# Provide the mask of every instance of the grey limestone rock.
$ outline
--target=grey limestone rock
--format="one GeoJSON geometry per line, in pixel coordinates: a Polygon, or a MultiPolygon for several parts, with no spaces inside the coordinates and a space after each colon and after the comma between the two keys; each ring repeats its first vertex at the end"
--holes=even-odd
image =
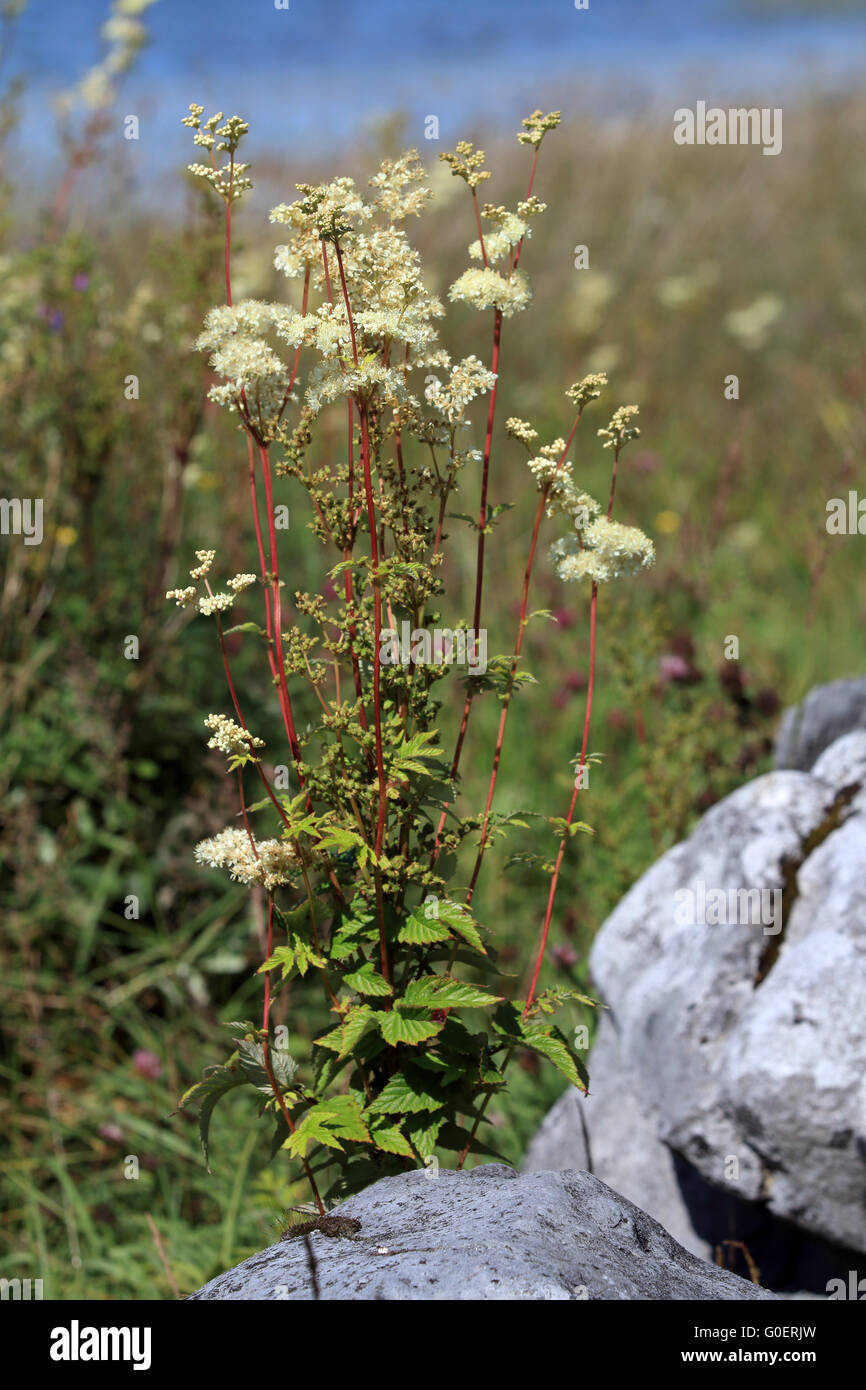
{"type": "Polygon", "coordinates": [[[866,730],[866,677],[852,679],[842,679],[813,688],[798,706],[787,709],[783,714],[776,740],[776,767],[809,771],[821,753],[843,735],[856,730],[866,730]]]}
{"type": "Polygon", "coordinates": [[[504,1165],[489,1164],[464,1173],[441,1169],[435,1179],[421,1171],[385,1178],[342,1204],[340,1214],[361,1220],[361,1230],[351,1237],[314,1233],[280,1242],[214,1279],[191,1297],[196,1300],[542,1300],[749,1300],[773,1298],[767,1290],[689,1254],[656,1222],[589,1173],[572,1171],[518,1174],[504,1165]]]}
{"type": "Polygon", "coordinates": [[[591,1094],[581,1113],[579,1096],[561,1098],[529,1148],[527,1168],[591,1161],[593,1171],[659,1220],[698,1255],[707,1251],[688,1219],[673,1164],[682,1160],[709,1184],[819,1239],[856,1252],[866,1249],[866,730],[851,732],[820,754],[810,773],[779,770],[742,787],[706,813],[688,840],[673,848],[644,874],[609,917],[596,938],[591,959],[593,978],[610,1012],[589,1062],[591,1094]],[[715,923],[709,906],[714,891],[724,907],[715,923]],[[764,918],[756,890],[767,890],[764,918]]]}

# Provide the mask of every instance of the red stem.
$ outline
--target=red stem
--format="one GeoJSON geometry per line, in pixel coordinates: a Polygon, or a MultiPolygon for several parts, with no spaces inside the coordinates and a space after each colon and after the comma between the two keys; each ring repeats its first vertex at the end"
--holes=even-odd
{"type": "Polygon", "coordinates": [[[252,435],[247,432],[250,497],[260,569],[264,591],[266,619],[266,629],[268,641],[267,655],[273,678],[277,680],[277,670],[273,647],[273,633],[271,597],[267,579],[267,570],[259,512],[255,468],[255,458],[252,435]]]}
{"type": "MultiPolygon", "coordinates": [[[[580,788],[587,749],[593,698],[596,658],[597,583],[593,583],[590,610],[590,655],[587,699],[579,768],[577,772],[566,822],[567,827],[571,826],[580,788]]],[[[534,996],[546,949],[559,877],[567,843],[570,838],[567,830],[563,834],[552,877],[540,944],[534,970],[522,1017],[527,1018],[534,996]]]]}
{"type": "Polygon", "coordinates": [[[543,489],[537,507],[523,582],[518,630],[500,720],[478,852],[466,900],[468,906],[471,902],[487,844],[487,833],[490,812],[494,794],[515,676],[519,662],[527,621],[528,598],[539,531],[553,480],[560,471],[573,441],[582,412],[578,412],[551,479],[543,489]]]}
{"type": "MultiPolygon", "coordinates": [[[[493,427],[497,394],[502,315],[497,307],[494,312],[494,332],[491,371],[497,375],[490,394],[483,460],[482,482],[479,509],[479,531],[476,560],[476,578],[473,614],[473,653],[477,645],[477,635],[480,630],[487,505],[487,496],[493,427]]],[[[473,700],[473,691],[470,683],[467,689],[456,746],[449,775],[449,780],[452,784],[456,779],[465,739],[473,700]]],[[[439,841],[447,819],[448,803],[442,810],[434,844],[432,864],[436,862],[439,850],[439,841]]]]}
{"type": "MultiPolygon", "coordinates": [[[[476,591],[473,624],[476,635],[480,627],[481,596],[483,577],[484,547],[484,529],[486,525],[486,509],[487,487],[494,415],[497,392],[502,313],[496,308],[494,322],[494,340],[491,369],[497,375],[491,392],[485,441],[480,512],[480,529],[476,568],[476,591]]],[[[455,750],[449,775],[449,782],[454,783],[457,776],[472,706],[473,693],[471,685],[467,689],[455,750]]],[[[450,802],[442,810],[436,833],[431,864],[431,868],[438,858],[440,838],[446,822],[450,802]]],[[[537,168],[540,145],[535,145],[527,191],[527,200],[531,195],[537,168]]],[[[487,265],[476,195],[473,189],[473,197],[485,266],[487,265]]],[[[512,270],[516,269],[523,244],[522,238],[516,249],[512,270]]]]}
{"type": "Polygon", "coordinates": [[[231,207],[233,183],[234,161],[234,155],[232,151],[230,158],[230,174],[228,194],[226,202],[225,235],[225,247],[224,256],[227,305],[232,308],[231,278],[230,273],[231,247],[231,207]]]}
{"type": "Polygon", "coordinates": [[[482,228],[476,190],[471,189],[477,229],[478,231],[484,269],[488,267],[488,262],[482,228]]]}

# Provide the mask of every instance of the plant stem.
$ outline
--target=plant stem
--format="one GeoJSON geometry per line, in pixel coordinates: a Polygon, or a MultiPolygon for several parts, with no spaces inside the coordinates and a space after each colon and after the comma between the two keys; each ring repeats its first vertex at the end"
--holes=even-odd
{"type": "Polygon", "coordinates": [[[590,610],[590,656],[587,698],[579,768],[576,776],[564,831],[553,871],[539,949],[532,978],[523,1013],[524,1021],[528,1015],[534,996],[546,948],[558,882],[566,846],[570,838],[569,829],[572,822],[582,779],[582,770],[585,765],[593,698],[596,658],[596,629],[598,584],[593,581],[590,610]]]}
{"type": "MultiPolygon", "coordinates": [[[[494,311],[494,328],[491,370],[496,376],[490,395],[483,458],[482,480],[479,510],[479,528],[476,558],[476,575],[473,614],[473,656],[477,646],[477,635],[480,629],[487,516],[487,498],[491,450],[498,382],[502,315],[501,310],[497,307],[494,311]]],[[[467,689],[458,737],[449,775],[449,782],[454,783],[457,776],[470,715],[474,692],[471,682],[467,689]]],[[[432,863],[438,858],[439,841],[447,817],[448,805],[442,810],[434,844],[432,863]]]]}
{"type": "Polygon", "coordinates": [[[489,819],[497,778],[506,725],[527,622],[528,597],[539,531],[553,481],[561,468],[573,441],[582,412],[578,412],[569,435],[551,478],[542,490],[536,512],[524,577],[517,635],[502,708],[481,833],[481,838],[466,900],[467,906],[471,903],[487,844],[487,834],[489,819]]]}

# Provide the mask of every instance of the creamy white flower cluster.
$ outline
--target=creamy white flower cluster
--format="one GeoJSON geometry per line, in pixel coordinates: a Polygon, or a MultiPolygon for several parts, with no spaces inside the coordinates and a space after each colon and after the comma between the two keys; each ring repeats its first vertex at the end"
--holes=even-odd
{"type": "Polygon", "coordinates": [[[496,374],[485,368],[482,362],[473,354],[453,365],[447,385],[436,376],[429,378],[425,390],[425,399],[452,424],[459,423],[468,404],[477,396],[491,391],[496,381],[496,374]]]}
{"type": "Polygon", "coordinates": [[[296,853],[289,843],[273,839],[253,841],[245,830],[235,827],[228,827],[216,835],[199,843],[194,852],[196,861],[209,867],[228,869],[231,878],[246,885],[261,884],[268,892],[291,882],[298,863],[296,853]]]}
{"type": "Polygon", "coordinates": [[[484,216],[495,224],[496,230],[485,235],[483,251],[480,239],[473,242],[468,249],[471,259],[482,260],[486,254],[487,260],[492,263],[509,255],[525,237],[530,235],[528,222],[503,207],[495,207],[489,204],[484,207],[484,216]]]}
{"type": "Polygon", "coordinates": [[[608,448],[614,448],[618,451],[629,440],[639,437],[640,429],[630,423],[639,413],[639,407],[635,405],[621,406],[616,410],[608,426],[598,431],[598,436],[606,441],[603,447],[608,448]]]}
{"type": "MultiPolygon", "coordinates": [[[[198,599],[197,611],[205,616],[224,611],[230,608],[239,594],[256,582],[257,575],[242,572],[228,581],[228,589],[232,592],[219,592],[204,595],[198,599]]],[[[198,550],[194,553],[199,563],[189,571],[191,578],[198,581],[206,578],[210,571],[215,557],[215,550],[198,550]]],[[[174,599],[178,607],[186,607],[197,599],[197,589],[194,584],[186,587],[167,591],[166,599],[174,599]]]]}
{"type": "Polygon", "coordinates": [[[271,212],[271,220],[283,222],[299,230],[314,233],[319,240],[330,240],[351,230],[357,222],[369,221],[373,214],[373,209],[365,204],[351,177],[341,176],[327,184],[318,185],[298,184],[297,188],[302,197],[291,204],[281,204],[271,212]]]}
{"type": "Polygon", "coordinates": [[[541,144],[546,133],[560,125],[561,112],[557,111],[543,115],[542,110],[538,109],[522,121],[523,131],[518,132],[517,139],[524,144],[531,144],[537,149],[541,144]]]}
{"type": "Polygon", "coordinates": [[[456,153],[441,152],[439,158],[451,168],[452,175],[462,178],[473,191],[482,182],[491,178],[491,173],[482,168],[486,156],[483,150],[475,148],[471,141],[459,141],[456,147],[456,153]]]}
{"type": "Polygon", "coordinates": [[[173,589],[166,592],[166,598],[175,600],[177,606],[182,608],[186,606],[195,599],[197,590],[194,586],[187,586],[186,588],[180,589],[173,589]]]}
{"type": "Polygon", "coordinates": [[[588,375],[568,388],[565,393],[566,397],[571,400],[582,410],[585,405],[591,401],[599,398],[603,389],[609,383],[606,373],[594,373],[588,375]]]}
{"type": "Polygon", "coordinates": [[[426,176],[417,149],[413,148],[396,160],[383,159],[379,172],[369,180],[370,186],[377,190],[377,204],[392,222],[396,223],[411,215],[419,215],[433,194],[426,182],[426,176]]]}
{"type": "Polygon", "coordinates": [[[342,371],[336,370],[329,364],[324,364],[312,369],[309,375],[305,398],[310,409],[317,413],[326,405],[350,394],[357,398],[368,399],[374,391],[378,391],[379,397],[392,406],[408,399],[408,394],[402,373],[395,369],[384,366],[380,361],[367,359],[357,366],[347,365],[342,371]]]}
{"type": "Polygon", "coordinates": [[[565,448],[565,441],[559,438],[551,445],[542,447],[538,456],[528,460],[528,466],[541,489],[555,480],[560,480],[564,481],[570,477],[572,465],[570,460],[564,459],[560,462],[565,448]]]}
{"type": "Polygon", "coordinates": [[[235,202],[253,186],[246,174],[249,164],[235,161],[234,156],[242,138],[248,131],[249,125],[236,115],[225,120],[222,126],[223,112],[218,112],[202,125],[201,117],[205,108],[192,102],[189,107],[190,114],[182,119],[182,123],[194,131],[194,143],[209,150],[215,147],[218,152],[227,152],[230,158],[221,169],[214,164],[193,163],[188,166],[189,172],[210,183],[227,204],[235,202]]]}
{"type": "Polygon", "coordinates": [[[272,335],[296,349],[301,343],[307,331],[306,319],[288,307],[255,300],[245,300],[232,307],[224,305],[211,309],[206,316],[203,330],[195,342],[197,349],[210,352],[210,364],[225,385],[212,387],[208,397],[232,411],[243,411],[263,437],[284,405],[289,377],[288,369],[265,335],[272,335]]]}
{"type": "Polygon", "coordinates": [[[189,571],[191,577],[197,580],[203,578],[209,573],[215,557],[215,551],[211,549],[207,550],[198,550],[195,552],[196,558],[200,563],[189,571]]]}
{"type": "Polygon", "coordinates": [[[230,717],[219,714],[211,714],[204,719],[205,726],[213,731],[212,737],[208,740],[207,747],[220,750],[228,756],[249,754],[256,748],[265,747],[265,741],[253,735],[230,717]]]}
{"type": "Polygon", "coordinates": [[[546,514],[549,519],[557,515],[564,515],[575,531],[583,531],[589,524],[592,518],[598,515],[601,510],[600,506],[589,494],[575,486],[569,471],[555,477],[549,489],[546,514]]]}
{"type": "Polygon", "coordinates": [[[531,300],[531,292],[527,278],[521,271],[514,271],[507,279],[492,267],[467,269],[451,286],[448,293],[451,301],[464,301],[481,310],[497,307],[506,319],[525,308],[531,300]]]}
{"type": "Polygon", "coordinates": [[[582,547],[577,535],[568,536],[554,543],[551,552],[558,576],[564,582],[587,580],[599,583],[634,574],[654,563],[655,553],[652,541],[639,529],[597,516],[582,533],[582,547]]]}
{"type": "MultiPolygon", "coordinates": [[[[215,556],[215,550],[197,550],[195,554],[199,564],[189,571],[191,578],[198,580],[205,577],[209,572],[215,556]]],[[[197,590],[195,584],[183,588],[168,590],[166,594],[166,599],[174,599],[178,607],[186,607],[196,598],[197,590]]]]}
{"type": "Polygon", "coordinates": [[[198,611],[201,615],[210,616],[228,610],[234,602],[234,595],[223,592],[218,592],[200,597],[198,605],[198,611]]]}
{"type": "Polygon", "coordinates": [[[404,371],[384,364],[410,354],[414,368],[449,362],[438,346],[434,320],[444,315],[442,303],[424,285],[419,257],[400,226],[392,225],[419,211],[430,196],[416,150],[399,160],[385,161],[371,181],[378,198],[366,206],[351,179],[342,178],[316,188],[300,184],[301,200],[274,208],[269,217],[294,229],[292,242],[276,248],[275,265],[290,277],[309,272],[313,288],[329,292],[329,301],[305,317],[304,343],[314,349],[324,361],[309,374],[305,404],[316,413],[329,403],[353,393],[363,395],[373,391],[392,408],[412,399],[406,391],[404,371]],[[339,244],[340,264],[331,252],[327,276],[320,242],[329,237],[339,244]],[[341,267],[351,308],[358,362],[351,358],[351,330],[342,291],[341,267]],[[367,225],[378,211],[391,218],[389,225],[367,225]],[[353,233],[342,241],[342,233],[351,227],[353,233]]]}
{"type": "Polygon", "coordinates": [[[538,437],[538,432],[527,422],[517,417],[509,417],[506,421],[506,432],[512,437],[524,443],[528,446],[538,437]]]}

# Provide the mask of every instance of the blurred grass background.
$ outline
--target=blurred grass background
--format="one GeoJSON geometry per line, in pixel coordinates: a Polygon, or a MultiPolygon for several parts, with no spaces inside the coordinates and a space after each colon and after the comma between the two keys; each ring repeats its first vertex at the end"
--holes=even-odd
{"type": "MultiPolygon", "coordinates": [[[[220,756],[204,751],[203,714],[228,707],[211,625],[191,623],[161,597],[188,570],[195,547],[216,546],[221,572],[253,569],[243,439],[205,401],[206,366],[189,348],[206,308],[222,296],[220,222],[191,189],[176,216],[127,208],[110,160],[59,216],[50,212],[56,190],[9,179],[3,188],[0,263],[0,491],[46,499],[43,544],[0,540],[0,743],[3,1207],[0,1272],[43,1279],[46,1298],[165,1298],[188,1291],[274,1238],[282,1207],[305,1196],[280,1159],[266,1163],[267,1142],[245,1098],[226,1101],[213,1123],[213,1174],[205,1173],[194,1122],[171,1113],[181,1092],[230,1047],[221,1022],[258,1013],[264,904],[192,863],[192,846],[235,814],[220,756]],[[139,637],[139,660],[123,658],[126,635],[139,637]],[[125,399],[127,375],[139,376],[140,399],[125,399]]],[[[634,879],[718,798],[767,767],[777,712],[817,682],[862,673],[866,594],[861,537],[827,537],[825,502],[859,485],[864,443],[864,163],[855,157],[866,114],[861,92],[805,92],[785,112],[784,157],[769,159],[753,148],[683,149],[648,111],[607,123],[578,102],[543,148],[536,191],[549,206],[523,253],[536,298],[530,312],[506,322],[490,501],[510,504],[491,542],[484,611],[491,652],[511,652],[534,498],[520,448],[503,434],[507,414],[532,419],[545,442],[568,430],[564,387],[589,371],[607,370],[612,386],[578,431],[574,474],[594,495],[607,495],[609,457],[594,436],[618,403],[640,402],[642,438],[624,453],[616,515],[655,537],[656,569],[601,593],[597,698],[590,748],[601,755],[581,810],[596,834],[575,840],[563,874],[546,977],[583,983],[592,935],[634,879]],[[728,636],[739,637],[740,663],[723,659],[728,636]],[[574,269],[575,246],[589,246],[589,269],[574,269]],[[728,375],[739,376],[739,401],[724,398],[728,375]]],[[[514,701],[495,805],[564,815],[582,726],[587,667],[587,596],[556,582],[544,555],[530,605],[555,614],[530,626],[526,664],[538,681],[514,701]]],[[[371,175],[379,158],[419,139],[399,112],[324,161],[256,156],[256,128],[248,138],[258,189],[236,218],[235,298],[284,296],[265,212],[300,178],[371,175]]],[[[506,860],[551,845],[538,829],[492,851],[475,900],[479,918],[498,935],[517,989],[541,924],[547,882],[537,868],[506,860]]],[[[434,163],[432,212],[413,232],[432,286],[444,294],[475,235],[466,189],[434,163]]],[[[516,1163],[560,1084],[526,1056],[485,1137],[516,1163]]],[[[512,204],[525,193],[527,152],[492,122],[464,132],[488,148],[491,200],[512,204]]],[[[322,558],[305,524],[302,496],[279,484],[293,519],[280,562],[292,590],[322,587],[322,558]]],[[[479,700],[463,770],[466,805],[477,805],[486,786],[499,707],[479,700]]],[[[279,747],[275,706],[241,642],[232,660],[255,726],[279,747]]],[[[490,353],[488,318],[456,305],[442,334],[453,356],[490,353]]],[[[453,521],[450,616],[470,610],[475,536],[453,521]]],[[[276,1022],[287,1022],[294,1056],[307,1056],[313,1023],[299,988],[281,993],[276,1022]]],[[[468,475],[453,510],[476,510],[478,477],[468,475]]],[[[444,745],[453,746],[457,710],[443,713],[444,745]]]]}

